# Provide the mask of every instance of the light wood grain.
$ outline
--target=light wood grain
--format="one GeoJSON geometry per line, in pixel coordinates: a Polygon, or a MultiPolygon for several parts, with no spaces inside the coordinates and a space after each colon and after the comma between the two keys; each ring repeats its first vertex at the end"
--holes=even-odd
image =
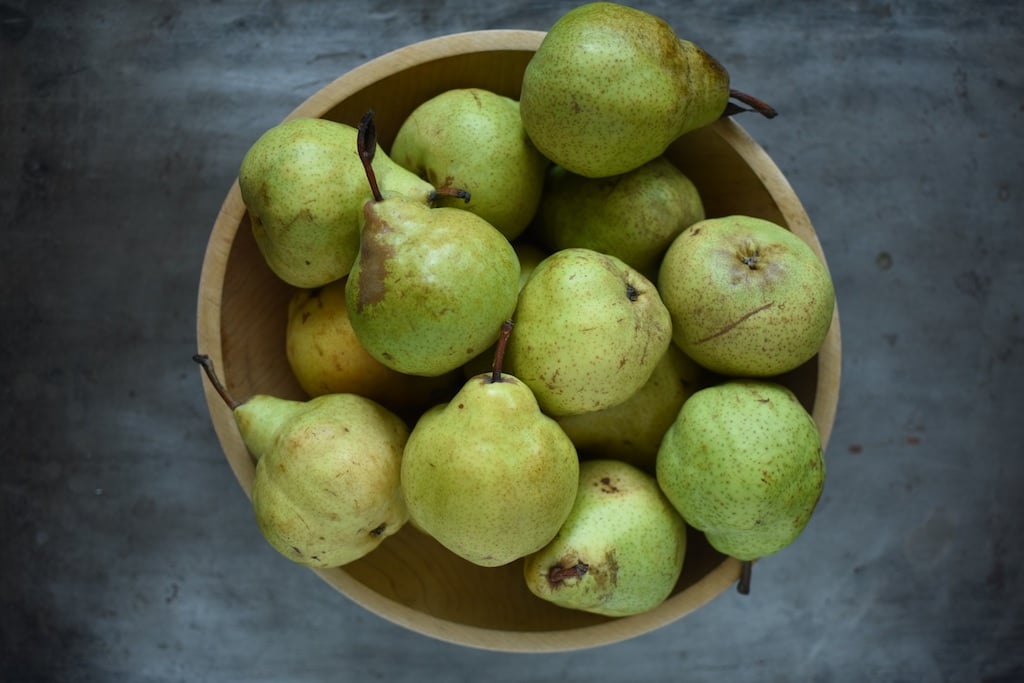
{"type": "MultiPolygon", "coordinates": [[[[658,608],[634,617],[611,619],[558,608],[532,596],[524,586],[519,562],[492,570],[474,566],[446,551],[431,539],[408,526],[368,556],[343,568],[316,571],[326,582],[363,607],[402,626],[439,639],[480,648],[509,651],[557,651],[597,646],[638,636],[685,616],[733,585],[739,575],[739,563],[712,550],[700,534],[691,532],[685,570],[672,596],[658,608]]],[[[302,394],[287,365],[284,350],[285,313],[291,289],[273,275],[259,256],[236,182],[229,191],[214,224],[203,266],[198,303],[198,351],[210,355],[230,391],[241,399],[257,392],[301,399],[302,394]]],[[[477,86],[517,98],[523,69],[544,35],[533,31],[480,31],[427,41],[384,55],[340,77],[295,109],[288,117],[315,116],[355,124],[366,109],[375,109],[380,140],[386,150],[401,121],[422,101],[449,88],[477,86]]],[[[824,259],[816,234],[797,196],[771,159],[734,121],[725,120],[682,137],[667,154],[694,181],[703,196],[709,215],[748,214],[776,221],[800,236],[824,259]]],[[[838,310],[825,343],[817,357],[782,379],[812,413],[827,444],[838,403],[841,357],[838,310]]],[[[209,385],[205,385],[211,416],[227,459],[246,495],[251,494],[254,468],[229,411],[209,385]]]]}

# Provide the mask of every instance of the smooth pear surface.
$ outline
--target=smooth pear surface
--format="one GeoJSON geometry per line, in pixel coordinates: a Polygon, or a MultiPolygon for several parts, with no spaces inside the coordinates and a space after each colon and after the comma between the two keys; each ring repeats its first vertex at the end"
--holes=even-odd
{"type": "Polygon", "coordinates": [[[630,172],[606,178],[589,178],[572,173],[561,167],[554,167],[550,170],[538,215],[538,233],[551,251],[574,247],[588,248],[615,256],[653,280],[662,257],[676,236],[689,226],[705,218],[704,206],[694,183],[663,155],[630,172]]]}
{"type": "MultiPolygon", "coordinates": [[[[239,186],[259,250],[272,271],[288,284],[304,288],[318,287],[348,275],[359,248],[359,229],[363,205],[372,195],[357,149],[357,130],[346,124],[315,118],[296,118],[279,124],[265,132],[244,155],[239,173],[239,186]]],[[[434,188],[414,174],[400,167],[383,153],[378,153],[372,164],[384,195],[400,194],[425,204],[434,188]]]]}
{"type": "Polygon", "coordinates": [[[738,379],[701,390],[689,398],[665,436],[657,457],[656,479],[669,500],[691,526],[704,532],[710,544],[721,552],[741,560],[753,560],[776,552],[793,542],[807,525],[824,487],[825,469],[821,440],[814,421],[790,390],[771,381],[738,379]]]}
{"type": "Polygon", "coordinates": [[[244,414],[239,423],[244,438],[248,425],[256,424],[270,436],[252,442],[265,448],[258,456],[252,492],[252,502],[258,527],[271,546],[290,560],[308,566],[322,568],[340,566],[364,556],[403,526],[408,517],[400,486],[401,455],[409,432],[403,420],[371,400],[351,394],[332,394],[302,402],[286,401],[266,396],[255,396],[235,410],[244,414]]]}
{"type": "Polygon", "coordinates": [[[481,216],[511,240],[520,235],[534,216],[543,188],[545,171],[549,163],[528,138],[523,127],[518,101],[480,88],[460,88],[444,92],[419,105],[402,124],[391,148],[391,159],[423,178],[439,189],[461,189],[470,192],[470,201],[466,203],[456,197],[442,196],[435,201],[437,206],[457,206],[481,216]]]}
{"type": "Polygon", "coordinates": [[[558,422],[573,441],[582,458],[609,458],[627,462],[653,474],[657,454],[663,436],[675,420],[685,400],[699,389],[705,373],[699,366],[672,344],[658,363],[648,381],[635,393],[624,402],[602,410],[557,418],[558,422]]]}
{"type": "Polygon", "coordinates": [[[493,382],[490,373],[471,378],[449,403],[429,410],[415,424],[405,449],[401,477],[410,516],[415,526],[464,559],[481,566],[501,566],[542,548],[557,532],[573,507],[578,483],[579,462],[574,446],[556,422],[541,413],[530,389],[510,375],[502,374],[500,382],[493,382]]]}
{"type": "Polygon", "coordinates": [[[516,330],[509,342],[507,360],[509,369],[533,390],[542,409],[550,415],[561,416],[600,410],[624,402],[646,383],[671,342],[671,319],[652,282],[617,258],[588,249],[567,249],[553,253],[538,264],[520,294],[515,316],[516,330]]]}
{"type": "Polygon", "coordinates": [[[647,12],[613,3],[596,1],[568,11],[552,26],[525,70],[520,97],[521,114],[526,131],[539,150],[553,162],[585,177],[603,177],[626,173],[661,155],[671,142],[686,132],[710,124],[724,113],[729,97],[729,77],[724,67],[697,45],[679,38],[669,23],[647,12]]]}
{"type": "Polygon", "coordinates": [[[827,267],[804,241],[788,230],[770,221],[750,216],[730,216],[704,220],[689,227],[673,241],[662,262],[657,280],[659,291],[672,316],[674,341],[685,353],[706,368],[725,375],[768,378],[794,369],[811,359],[820,349],[831,324],[835,302],[833,284],[827,267]]]}
{"type": "Polygon", "coordinates": [[[654,477],[628,464],[613,459],[581,462],[578,493],[571,513],[553,540],[540,551],[527,557],[524,563],[525,580],[532,593],[559,606],[610,616],[625,616],[644,612],[657,606],[670,595],[682,571],[686,550],[686,530],[684,522],[662,493],[654,477]]]}
{"type": "Polygon", "coordinates": [[[513,247],[499,231],[477,215],[458,208],[431,208],[423,204],[395,198],[366,203],[360,250],[346,285],[346,300],[353,328],[366,350],[383,365],[410,375],[439,376],[456,369],[488,348],[497,339],[503,322],[513,314],[519,291],[519,262],[513,247]]]}

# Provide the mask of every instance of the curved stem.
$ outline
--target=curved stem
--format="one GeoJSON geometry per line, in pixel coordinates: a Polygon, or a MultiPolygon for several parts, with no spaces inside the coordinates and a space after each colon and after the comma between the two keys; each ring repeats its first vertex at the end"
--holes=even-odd
{"type": "Polygon", "coordinates": [[[236,409],[241,404],[232,397],[220,380],[215,371],[213,362],[206,354],[196,354],[192,356],[193,361],[201,365],[213,387],[232,411],[236,409]]]}
{"type": "Polygon", "coordinates": [[[375,201],[383,201],[383,196],[379,188],[372,164],[377,149],[376,130],[373,110],[369,110],[362,117],[358,126],[357,139],[357,149],[375,201]]]}
{"type": "Polygon", "coordinates": [[[501,331],[496,347],[492,369],[491,383],[501,382],[502,368],[508,342],[514,323],[510,318],[502,324],[501,331]]]}
{"type": "Polygon", "coordinates": [[[726,117],[736,114],[750,111],[758,113],[769,119],[777,117],[778,113],[773,107],[762,100],[746,93],[735,89],[730,89],[730,97],[747,106],[746,108],[732,102],[728,102],[725,110],[721,116],[726,117]]]}

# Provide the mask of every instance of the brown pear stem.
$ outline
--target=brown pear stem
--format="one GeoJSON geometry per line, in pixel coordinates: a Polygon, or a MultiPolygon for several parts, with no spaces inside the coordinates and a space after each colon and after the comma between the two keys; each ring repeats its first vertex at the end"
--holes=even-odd
{"type": "Polygon", "coordinates": [[[383,196],[378,185],[375,173],[372,167],[372,163],[377,149],[376,129],[374,119],[374,110],[369,110],[361,118],[357,131],[357,149],[375,201],[383,201],[383,196]]]}
{"type": "Polygon", "coordinates": [[[232,397],[220,380],[215,371],[213,362],[206,354],[196,354],[192,356],[193,361],[201,365],[213,387],[232,411],[236,409],[241,404],[232,397]]]}
{"type": "Polygon", "coordinates": [[[776,117],[779,113],[773,107],[762,100],[746,93],[735,89],[730,89],[730,98],[735,99],[748,107],[742,107],[732,102],[728,102],[725,110],[722,116],[727,117],[739,113],[747,111],[752,111],[760,114],[766,118],[771,119],[776,117]]]}
{"type": "Polygon", "coordinates": [[[502,381],[501,377],[504,358],[506,352],[508,341],[515,323],[510,318],[502,324],[501,331],[497,342],[492,369],[491,383],[497,383],[502,381]]]}
{"type": "Polygon", "coordinates": [[[753,561],[749,560],[741,561],[740,576],[737,586],[737,592],[742,595],[748,595],[750,591],[751,578],[753,561]]]}

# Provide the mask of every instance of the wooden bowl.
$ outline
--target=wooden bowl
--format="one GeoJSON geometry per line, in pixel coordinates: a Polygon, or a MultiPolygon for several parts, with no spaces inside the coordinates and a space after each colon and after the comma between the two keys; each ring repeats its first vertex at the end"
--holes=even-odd
{"type": "MultiPolygon", "coordinates": [[[[660,607],[636,616],[614,619],[556,607],[532,595],[525,586],[518,562],[499,568],[481,568],[462,560],[408,525],[369,555],[340,569],[315,570],[325,581],[352,600],[385,619],[434,638],[473,647],[505,651],[561,651],[598,646],[628,639],[670,623],[702,606],[738,581],[740,563],[711,550],[700,533],[691,533],[684,571],[673,593],[660,607]]],[[[258,393],[304,399],[287,363],[283,344],[287,303],[293,290],[272,274],[257,250],[236,181],[226,197],[210,236],[202,271],[198,301],[198,349],[211,357],[229,391],[239,398],[258,393]]],[[[450,88],[476,86],[517,98],[524,68],[545,34],[533,31],[481,31],[446,36],[405,47],[364,64],[315,93],[288,116],[322,117],[355,125],[366,110],[375,109],[380,142],[386,151],[402,120],[421,102],[450,88]]],[[[810,220],[787,181],[764,151],[732,120],[724,120],[682,137],[667,154],[699,187],[709,216],[743,213],[766,218],[788,227],[825,259],[810,220]]],[[[783,378],[810,411],[827,443],[837,407],[841,357],[838,313],[823,347],[815,358],[783,378]]],[[[255,466],[239,435],[230,410],[204,380],[204,388],[214,427],[229,463],[246,495],[251,495],[255,466]]]]}

